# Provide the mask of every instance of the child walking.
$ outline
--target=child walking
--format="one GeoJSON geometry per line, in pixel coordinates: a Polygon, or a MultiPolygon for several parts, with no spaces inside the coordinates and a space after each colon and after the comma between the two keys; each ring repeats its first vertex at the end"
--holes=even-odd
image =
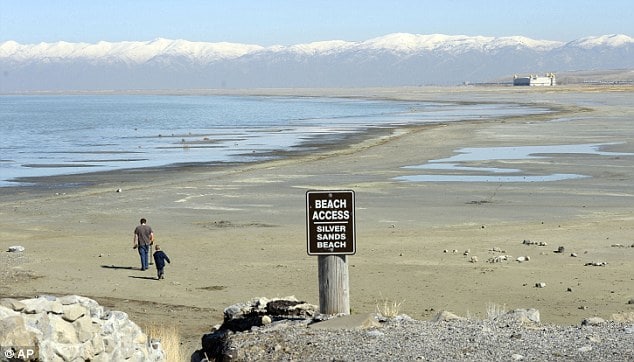
{"type": "Polygon", "coordinates": [[[169,258],[161,249],[159,245],[155,245],[155,251],[153,255],[154,260],[157,268],[157,280],[164,279],[164,274],[165,260],[166,262],[171,263],[169,258]]]}

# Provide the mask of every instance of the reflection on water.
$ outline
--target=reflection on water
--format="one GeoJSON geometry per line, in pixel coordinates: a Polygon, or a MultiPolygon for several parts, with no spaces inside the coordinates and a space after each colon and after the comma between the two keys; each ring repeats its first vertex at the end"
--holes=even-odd
{"type": "Polygon", "coordinates": [[[589,177],[585,175],[558,173],[542,175],[522,175],[523,170],[512,168],[486,167],[470,166],[468,163],[490,161],[540,159],[552,158],[556,155],[561,155],[583,154],[605,156],[632,156],[634,153],[625,153],[602,151],[601,148],[616,143],[608,143],[604,144],[580,144],[558,145],[500,147],[475,148],[464,148],[457,150],[457,154],[447,158],[432,160],[425,164],[402,167],[405,169],[449,171],[453,173],[441,174],[430,174],[408,175],[394,178],[399,181],[416,182],[493,182],[497,183],[512,182],[537,182],[556,181],[589,177]],[[519,175],[498,175],[513,173],[519,175]],[[476,171],[485,175],[475,175],[476,171]],[[460,174],[455,171],[466,171],[460,174]]]}

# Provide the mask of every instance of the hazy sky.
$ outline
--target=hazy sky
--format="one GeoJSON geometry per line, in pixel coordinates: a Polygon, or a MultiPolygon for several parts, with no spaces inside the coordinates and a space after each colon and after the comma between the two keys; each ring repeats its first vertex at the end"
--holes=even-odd
{"type": "Polygon", "coordinates": [[[396,32],[427,34],[503,36],[522,35],[536,39],[568,41],[587,36],[619,33],[634,36],[634,0],[381,0],[169,0],[0,0],[0,42],[14,40],[24,44],[61,41],[94,43],[99,41],[148,40],[162,38],[212,42],[230,42],[265,45],[287,45],[324,40],[360,41],[396,32]]]}

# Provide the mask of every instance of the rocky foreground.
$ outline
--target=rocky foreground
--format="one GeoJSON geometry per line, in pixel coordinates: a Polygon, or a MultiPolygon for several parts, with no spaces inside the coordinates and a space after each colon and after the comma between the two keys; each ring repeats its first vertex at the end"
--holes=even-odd
{"type": "Polygon", "coordinates": [[[0,298],[0,362],[9,361],[99,361],[107,362],[114,361],[147,361],[160,362],[165,361],[165,354],[160,345],[160,341],[152,341],[124,312],[108,310],[93,300],[82,296],[72,295],[58,297],[50,295],[44,295],[34,298],[19,300],[8,298],[0,298]]]}
{"type": "Polygon", "coordinates": [[[443,311],[432,321],[418,321],[404,315],[388,318],[375,314],[339,317],[321,320],[312,307],[302,302],[256,299],[252,303],[232,306],[225,310],[225,322],[219,329],[203,337],[203,349],[195,353],[192,360],[253,361],[458,361],[634,361],[634,321],[632,313],[619,316],[620,321],[605,321],[599,318],[587,318],[577,326],[542,325],[539,320],[539,311],[532,309],[506,312],[486,320],[470,320],[443,311]]]}
{"type": "MultiPolygon", "coordinates": [[[[634,361],[634,313],[629,312],[613,316],[614,320],[608,321],[595,317],[585,319],[577,326],[557,326],[540,324],[539,310],[519,309],[508,312],[497,311],[487,320],[471,320],[443,311],[431,321],[418,321],[404,315],[385,317],[380,313],[327,317],[316,313],[317,307],[292,298],[276,299],[257,298],[248,303],[235,304],[225,309],[223,324],[214,331],[202,337],[202,349],[193,353],[191,361],[439,361],[634,361]]],[[[0,299],[0,361],[28,360],[55,361],[164,361],[166,356],[158,340],[151,340],[122,312],[107,310],[91,299],[75,295],[58,297],[48,295],[24,300],[0,299]]]]}

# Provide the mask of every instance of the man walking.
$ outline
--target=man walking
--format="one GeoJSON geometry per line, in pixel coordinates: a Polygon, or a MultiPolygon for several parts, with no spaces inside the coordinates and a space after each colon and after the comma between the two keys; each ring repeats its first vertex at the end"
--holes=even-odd
{"type": "Polygon", "coordinates": [[[154,240],[154,236],[152,228],[146,224],[147,222],[145,218],[140,218],[140,225],[137,226],[134,231],[133,248],[138,250],[140,256],[141,264],[141,270],[148,270],[149,255],[149,251],[150,245],[152,245],[154,240]]]}

